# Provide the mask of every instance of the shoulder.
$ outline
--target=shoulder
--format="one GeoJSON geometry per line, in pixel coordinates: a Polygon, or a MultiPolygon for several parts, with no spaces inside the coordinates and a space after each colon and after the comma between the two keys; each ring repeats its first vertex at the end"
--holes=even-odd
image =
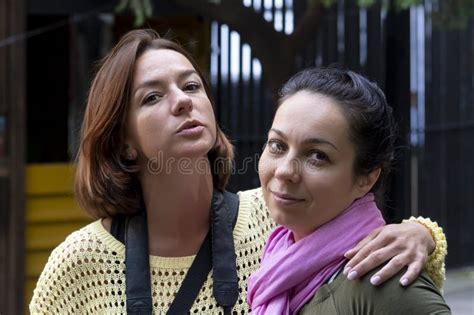
{"type": "Polygon", "coordinates": [[[112,236],[102,224],[101,220],[97,220],[74,232],[67,236],[65,240],[53,250],[47,264],[51,264],[54,260],[59,258],[61,262],[65,262],[81,258],[89,257],[95,255],[92,253],[98,253],[102,251],[113,251],[124,252],[124,246],[112,236]]]}
{"type": "Polygon", "coordinates": [[[241,202],[242,204],[242,201],[246,203],[260,203],[264,205],[265,203],[264,201],[261,186],[257,188],[243,191],[240,191],[236,194],[238,194],[241,202]]]}
{"type": "Polygon", "coordinates": [[[439,291],[426,273],[422,273],[414,283],[407,287],[404,287],[399,284],[399,279],[405,271],[404,270],[379,286],[370,285],[369,278],[379,270],[375,270],[358,280],[354,281],[347,280],[345,276],[341,274],[337,277],[333,283],[324,286],[320,289],[321,293],[326,293],[326,297],[332,297],[329,299],[323,300],[319,291],[307,306],[312,306],[312,309],[319,308],[334,307],[338,313],[367,314],[450,314],[450,310],[439,291]],[[326,303],[331,299],[332,303],[326,303]]]}
{"type": "Polygon", "coordinates": [[[368,279],[377,271],[372,272],[358,281],[352,281],[348,280],[344,277],[344,282],[341,286],[343,296],[350,296],[351,306],[355,309],[366,312],[377,313],[382,312],[386,314],[421,314],[444,313],[449,313],[449,309],[440,293],[433,282],[426,273],[422,273],[410,286],[404,287],[400,285],[399,280],[405,271],[404,270],[390,279],[385,283],[379,286],[373,286],[368,279]]]}
{"type": "Polygon", "coordinates": [[[120,269],[124,259],[124,249],[123,244],[113,238],[105,229],[99,219],[98,220],[72,233],[59,245],[52,251],[36,285],[30,305],[30,311],[33,313],[55,313],[65,307],[64,302],[72,297],[68,294],[75,291],[75,298],[79,300],[85,288],[97,282],[93,280],[100,277],[106,277],[115,270],[120,269]]]}
{"type": "MultiPolygon", "coordinates": [[[[253,215],[258,215],[263,221],[267,221],[272,220],[271,218],[263,196],[262,190],[260,187],[254,189],[243,191],[238,192],[239,197],[240,201],[240,206],[239,210],[245,210],[249,212],[253,215]]],[[[271,223],[274,225],[273,220],[271,223]]]]}
{"type": "Polygon", "coordinates": [[[258,236],[266,240],[269,234],[276,226],[270,215],[264,200],[261,187],[259,188],[238,192],[240,202],[238,219],[236,229],[237,231],[240,226],[245,234],[257,232],[258,236]]]}

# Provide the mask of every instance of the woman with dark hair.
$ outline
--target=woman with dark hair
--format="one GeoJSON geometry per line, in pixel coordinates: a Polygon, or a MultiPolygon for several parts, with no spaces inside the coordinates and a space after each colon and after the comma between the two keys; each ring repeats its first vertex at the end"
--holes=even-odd
{"type": "MultiPolygon", "coordinates": [[[[246,283],[248,276],[257,269],[264,242],[274,224],[267,213],[260,189],[241,192],[239,196],[225,192],[234,150],[216,122],[211,94],[203,75],[189,54],[179,45],[161,38],[153,30],[137,30],[127,33],[103,60],[91,86],[84,119],[76,167],[75,190],[78,204],[98,220],[72,234],[53,251],[38,281],[30,307],[31,313],[166,313],[174,314],[247,312],[246,283]]],[[[426,265],[434,269],[433,274],[442,274],[443,244],[438,240],[434,241],[430,233],[436,233],[436,227],[429,229],[418,223],[405,223],[385,228],[373,234],[351,263],[360,275],[394,257],[380,274],[382,280],[391,276],[404,266],[412,266],[406,276],[409,282],[415,278],[426,261],[428,253],[434,252],[426,265]],[[408,238],[397,237],[404,231],[408,238]]]]}
{"type": "MultiPolygon", "coordinates": [[[[279,226],[271,234],[264,249],[260,269],[252,275],[248,282],[248,300],[253,314],[446,314],[451,312],[436,287],[439,282],[438,278],[431,279],[424,272],[409,287],[403,287],[393,278],[377,288],[366,281],[354,281],[344,278],[345,273],[352,279],[353,271],[345,265],[344,253],[375,229],[385,225],[384,219],[374,200],[383,200],[383,188],[395,156],[396,123],[382,91],[373,83],[353,72],[336,69],[314,69],[301,70],[282,87],[280,101],[259,166],[259,172],[264,198],[272,217],[279,226]]],[[[372,282],[380,282],[373,270],[370,274],[372,282]]]]}

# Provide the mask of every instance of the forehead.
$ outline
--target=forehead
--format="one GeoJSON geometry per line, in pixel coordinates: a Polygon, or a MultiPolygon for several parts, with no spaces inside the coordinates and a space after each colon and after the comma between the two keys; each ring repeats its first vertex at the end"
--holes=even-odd
{"type": "Polygon", "coordinates": [[[182,54],[173,50],[167,49],[150,49],[143,53],[137,60],[134,77],[136,83],[145,77],[152,76],[171,76],[176,73],[189,70],[195,70],[190,61],[182,54]]]}
{"type": "Polygon", "coordinates": [[[331,142],[343,152],[349,153],[345,151],[352,149],[352,142],[349,136],[349,129],[348,122],[338,104],[331,98],[320,94],[304,91],[300,91],[285,100],[281,105],[276,113],[272,128],[279,130],[284,133],[287,140],[296,144],[306,142],[307,139],[318,138],[331,142]]]}
{"type": "Polygon", "coordinates": [[[286,123],[305,128],[312,127],[325,127],[335,129],[331,127],[344,128],[348,126],[347,120],[342,111],[342,110],[335,100],[330,97],[317,93],[306,91],[299,91],[285,100],[278,109],[275,116],[274,123],[281,124],[285,124],[286,123]]]}

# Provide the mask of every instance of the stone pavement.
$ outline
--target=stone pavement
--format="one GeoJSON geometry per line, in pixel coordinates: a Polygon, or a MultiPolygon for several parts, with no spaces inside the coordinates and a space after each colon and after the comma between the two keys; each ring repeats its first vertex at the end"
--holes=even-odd
{"type": "Polygon", "coordinates": [[[474,266],[465,268],[450,270],[447,271],[446,280],[444,287],[444,297],[447,303],[450,307],[453,315],[474,315],[474,266]]]}

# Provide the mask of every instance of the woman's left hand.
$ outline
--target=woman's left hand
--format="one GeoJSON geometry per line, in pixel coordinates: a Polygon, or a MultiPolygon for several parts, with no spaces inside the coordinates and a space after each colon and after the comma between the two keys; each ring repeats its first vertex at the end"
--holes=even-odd
{"type": "Polygon", "coordinates": [[[375,285],[378,285],[397,274],[403,267],[408,266],[407,270],[400,280],[400,283],[405,286],[413,282],[418,276],[422,270],[427,260],[428,255],[434,251],[436,245],[428,229],[416,222],[407,222],[399,224],[392,224],[376,229],[360,242],[352,249],[344,254],[349,260],[344,270],[344,274],[351,280],[358,278],[377,267],[386,262],[388,262],[384,267],[371,277],[370,282],[375,285]]]}

